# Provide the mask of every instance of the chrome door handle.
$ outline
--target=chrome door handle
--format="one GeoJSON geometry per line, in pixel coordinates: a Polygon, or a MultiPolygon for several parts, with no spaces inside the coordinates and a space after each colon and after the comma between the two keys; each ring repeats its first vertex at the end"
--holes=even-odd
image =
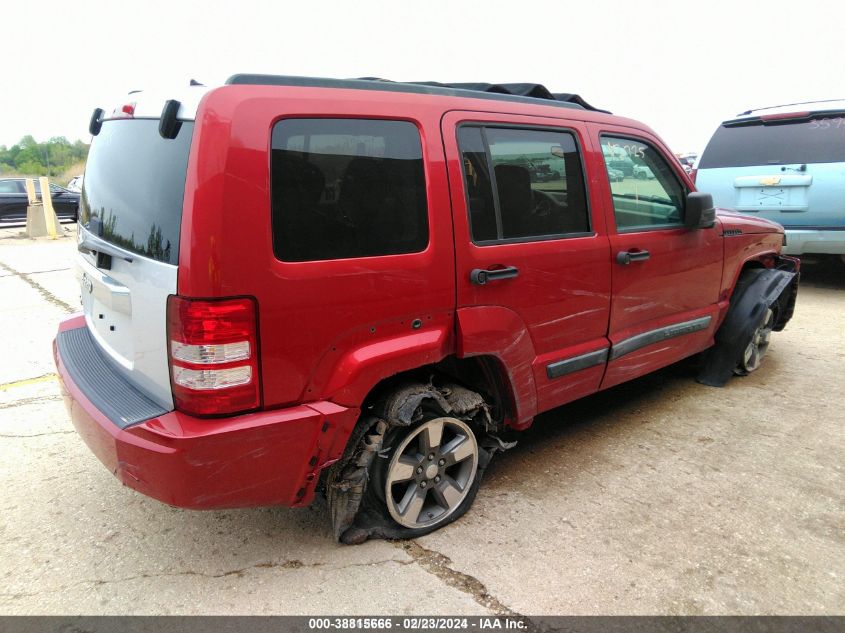
{"type": "Polygon", "coordinates": [[[617,263],[624,265],[630,264],[631,262],[644,261],[650,259],[650,252],[643,250],[638,250],[634,251],[621,251],[617,254],[616,259],[617,263]]]}
{"type": "Polygon", "coordinates": [[[518,269],[515,267],[507,267],[499,269],[473,269],[470,274],[470,280],[473,284],[480,285],[484,285],[490,281],[514,278],[518,276],[518,269]]]}

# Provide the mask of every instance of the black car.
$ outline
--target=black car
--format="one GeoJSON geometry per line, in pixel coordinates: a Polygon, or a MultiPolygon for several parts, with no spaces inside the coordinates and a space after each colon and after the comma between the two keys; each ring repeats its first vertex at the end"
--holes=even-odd
{"type": "MultiPolygon", "coordinates": [[[[27,218],[28,199],[25,187],[25,179],[21,178],[0,179],[0,223],[14,223],[25,222],[27,218]]],[[[80,198],[80,194],[51,183],[50,190],[53,206],[59,219],[77,221],[80,198]]],[[[40,196],[40,185],[39,180],[34,181],[36,191],[40,196]]]]}

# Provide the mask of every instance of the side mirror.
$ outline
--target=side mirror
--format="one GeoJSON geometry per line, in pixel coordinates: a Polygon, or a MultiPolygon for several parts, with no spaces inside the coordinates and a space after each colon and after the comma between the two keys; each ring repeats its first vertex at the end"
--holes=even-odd
{"type": "Polygon", "coordinates": [[[690,192],[687,196],[686,200],[685,219],[684,223],[686,227],[691,229],[712,228],[715,224],[716,215],[711,194],[700,192],[690,192]]]}

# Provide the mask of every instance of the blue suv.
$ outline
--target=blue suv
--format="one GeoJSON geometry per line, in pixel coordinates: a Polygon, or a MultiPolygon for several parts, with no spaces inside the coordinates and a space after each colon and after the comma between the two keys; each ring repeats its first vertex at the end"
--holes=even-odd
{"type": "Polygon", "coordinates": [[[773,220],[785,227],[787,242],[783,252],[794,255],[811,254],[836,254],[845,259],[845,99],[788,105],[747,111],[719,126],[699,159],[695,181],[698,189],[712,194],[716,205],[773,220]]]}

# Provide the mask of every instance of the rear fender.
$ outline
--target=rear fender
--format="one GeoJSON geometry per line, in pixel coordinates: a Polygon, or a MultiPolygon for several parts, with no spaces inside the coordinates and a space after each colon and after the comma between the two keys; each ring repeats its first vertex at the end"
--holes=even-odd
{"type": "MultiPolygon", "coordinates": [[[[483,355],[493,356],[501,362],[506,378],[509,383],[515,416],[514,428],[521,429],[529,427],[537,411],[537,394],[532,365],[536,355],[530,335],[521,317],[510,309],[499,306],[476,306],[461,308],[457,311],[457,357],[462,358],[483,355]]],[[[508,394],[502,394],[504,400],[508,394]]]]}
{"type": "Polygon", "coordinates": [[[439,362],[453,351],[452,319],[443,319],[416,331],[393,335],[378,339],[361,342],[346,349],[339,358],[325,357],[314,377],[329,374],[326,380],[312,380],[307,397],[316,392],[317,399],[327,399],[340,405],[360,407],[374,386],[387,377],[439,362]],[[318,391],[318,383],[324,384],[318,391]]]}

